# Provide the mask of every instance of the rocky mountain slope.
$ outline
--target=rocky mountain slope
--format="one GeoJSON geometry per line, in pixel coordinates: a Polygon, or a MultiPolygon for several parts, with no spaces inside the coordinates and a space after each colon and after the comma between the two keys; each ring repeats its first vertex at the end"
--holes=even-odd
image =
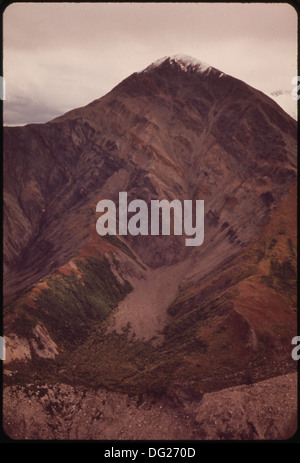
{"type": "Polygon", "coordinates": [[[47,123],[4,128],[4,295],[5,299],[4,322],[8,356],[6,384],[68,384],[72,386],[106,388],[122,394],[153,395],[157,397],[183,396],[186,403],[200,400],[204,393],[242,384],[248,384],[295,370],[295,363],[291,358],[291,338],[296,335],[296,122],[271,99],[246,84],[211,67],[182,55],[163,59],[128,77],[104,97],[47,123]],[[186,247],[184,236],[99,236],[96,232],[96,205],[100,199],[113,199],[117,204],[119,191],[128,191],[128,200],[143,199],[148,203],[154,199],[203,199],[205,206],[204,243],[197,247],[186,247]]]}

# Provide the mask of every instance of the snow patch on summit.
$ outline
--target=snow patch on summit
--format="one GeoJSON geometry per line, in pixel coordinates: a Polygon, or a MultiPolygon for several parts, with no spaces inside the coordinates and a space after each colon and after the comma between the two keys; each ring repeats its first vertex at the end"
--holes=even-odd
{"type": "Polygon", "coordinates": [[[177,55],[167,56],[161,58],[154,62],[143,71],[144,72],[150,71],[159,67],[165,62],[169,61],[171,65],[175,63],[185,72],[192,70],[203,73],[208,70],[212,69],[212,67],[206,63],[194,58],[187,55],[181,54],[175,54],[177,55]]]}

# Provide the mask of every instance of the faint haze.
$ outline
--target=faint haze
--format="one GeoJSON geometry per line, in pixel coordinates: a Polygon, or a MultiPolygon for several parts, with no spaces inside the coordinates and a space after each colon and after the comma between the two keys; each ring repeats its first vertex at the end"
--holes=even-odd
{"type": "MultiPolygon", "coordinates": [[[[5,10],[3,18],[4,34],[4,74],[6,81],[6,100],[4,104],[4,120],[6,124],[15,125],[33,122],[45,122],[69,110],[86,104],[102,96],[129,75],[146,67],[152,62],[164,56],[182,53],[192,56],[244,81],[268,94],[279,90],[289,94],[293,87],[291,80],[297,73],[297,14],[291,5],[282,3],[260,4],[230,3],[226,4],[190,3],[13,3],[5,10]]],[[[289,95],[285,99],[292,109],[296,107],[296,103],[289,100],[289,95]]]]}

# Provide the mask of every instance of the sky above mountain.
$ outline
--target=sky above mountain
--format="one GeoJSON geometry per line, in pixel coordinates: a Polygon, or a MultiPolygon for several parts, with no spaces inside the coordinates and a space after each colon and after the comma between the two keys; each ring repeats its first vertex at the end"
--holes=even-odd
{"type": "Polygon", "coordinates": [[[290,114],[297,104],[288,100],[293,87],[292,79],[297,73],[297,14],[291,5],[282,3],[276,4],[254,4],[164,3],[16,3],[8,6],[3,15],[4,34],[4,74],[6,81],[6,100],[4,104],[4,122],[9,125],[18,125],[34,122],[45,122],[73,108],[82,106],[104,95],[122,80],[134,72],[142,70],[159,58],[180,53],[189,55],[244,81],[267,94],[277,91],[285,93],[285,98],[272,95],[279,104],[284,101],[290,114]]]}

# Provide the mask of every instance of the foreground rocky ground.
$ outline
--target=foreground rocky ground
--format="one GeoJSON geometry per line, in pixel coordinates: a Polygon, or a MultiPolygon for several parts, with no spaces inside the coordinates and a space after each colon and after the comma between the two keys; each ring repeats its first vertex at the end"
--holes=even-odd
{"type": "Polygon", "coordinates": [[[293,373],[273,378],[250,385],[243,385],[205,394],[197,401],[190,402],[184,397],[175,394],[158,397],[134,396],[111,392],[103,389],[95,390],[84,388],[76,389],[68,385],[40,386],[33,385],[28,387],[12,386],[4,389],[4,429],[7,435],[13,439],[46,439],[143,440],[216,440],[232,439],[245,440],[286,439],[295,434],[297,427],[297,374],[293,373]]]}

